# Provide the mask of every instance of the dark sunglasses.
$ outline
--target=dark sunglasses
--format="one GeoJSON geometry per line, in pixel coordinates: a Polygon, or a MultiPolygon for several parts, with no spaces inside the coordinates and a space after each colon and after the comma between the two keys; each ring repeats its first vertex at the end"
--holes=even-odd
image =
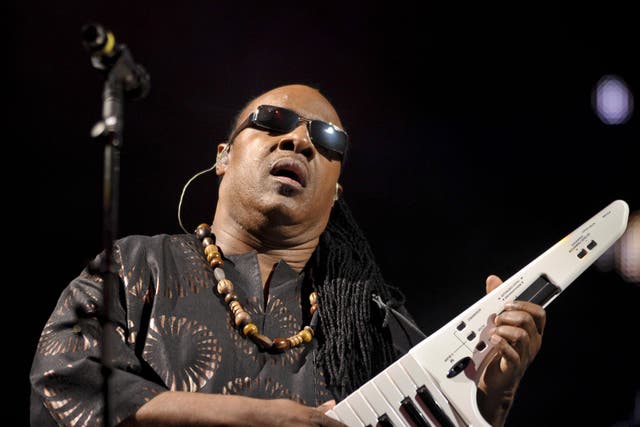
{"type": "Polygon", "coordinates": [[[232,143],[235,137],[243,130],[248,127],[252,126],[278,133],[286,133],[291,131],[298,127],[300,122],[306,122],[308,133],[313,144],[339,154],[344,158],[348,144],[348,136],[346,132],[335,125],[331,123],[318,120],[312,120],[301,116],[294,111],[285,108],[268,105],[259,105],[256,110],[247,117],[235,130],[231,135],[228,143],[232,143]]]}

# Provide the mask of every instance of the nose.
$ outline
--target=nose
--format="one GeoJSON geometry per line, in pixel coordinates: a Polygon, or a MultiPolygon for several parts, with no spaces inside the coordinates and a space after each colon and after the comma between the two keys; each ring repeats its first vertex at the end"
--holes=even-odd
{"type": "Polygon", "coordinates": [[[304,155],[310,161],[315,155],[315,151],[308,132],[308,126],[306,122],[301,121],[296,128],[289,132],[281,135],[278,145],[278,149],[290,151],[304,155]]]}

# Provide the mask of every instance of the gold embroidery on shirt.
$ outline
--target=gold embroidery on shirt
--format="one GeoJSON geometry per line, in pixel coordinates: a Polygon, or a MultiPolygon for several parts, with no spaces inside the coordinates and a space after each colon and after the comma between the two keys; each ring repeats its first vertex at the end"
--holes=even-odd
{"type": "Polygon", "coordinates": [[[212,331],[203,324],[196,321],[185,318],[168,317],[164,315],[150,320],[149,329],[143,353],[143,357],[160,376],[168,388],[174,390],[195,392],[201,389],[214,375],[222,360],[222,349],[212,331]]]}

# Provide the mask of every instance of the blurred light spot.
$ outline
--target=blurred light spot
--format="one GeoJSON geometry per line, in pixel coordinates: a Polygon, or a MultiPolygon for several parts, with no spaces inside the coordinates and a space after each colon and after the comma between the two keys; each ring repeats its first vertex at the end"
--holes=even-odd
{"type": "Polygon", "coordinates": [[[633,112],[633,103],[634,105],[633,95],[626,84],[620,77],[613,75],[606,75],[599,80],[592,96],[595,111],[602,122],[606,124],[613,125],[625,123],[631,116],[633,112]]]}
{"type": "Polygon", "coordinates": [[[627,228],[623,234],[595,263],[596,267],[603,271],[609,271],[614,270],[626,281],[640,285],[640,211],[635,211],[630,215],[627,228]]]}

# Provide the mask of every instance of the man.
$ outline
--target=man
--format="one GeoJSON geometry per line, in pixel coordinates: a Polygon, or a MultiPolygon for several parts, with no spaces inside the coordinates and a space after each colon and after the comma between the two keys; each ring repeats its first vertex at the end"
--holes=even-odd
{"type": "MultiPolygon", "coordinates": [[[[342,425],[323,413],[397,358],[403,339],[373,302],[374,296],[392,304],[399,292],[385,284],[368,245],[340,195],[339,179],[349,140],[331,103],[315,89],[302,85],[288,85],[273,89],[251,101],[241,112],[228,143],[219,145],[216,172],[221,177],[216,210],[212,225],[201,224],[194,235],[129,236],[117,242],[115,255],[120,279],[113,315],[118,332],[109,400],[113,422],[128,425],[342,425]]],[[[100,325],[96,316],[102,300],[102,279],[86,270],[66,288],[42,334],[32,368],[32,424],[92,425],[100,422],[102,404],[100,364],[100,325]]],[[[541,306],[519,301],[497,317],[493,340],[498,351],[479,381],[479,408],[492,425],[503,425],[521,377],[540,348],[546,317],[541,306]]],[[[487,292],[502,283],[498,277],[487,278],[487,292]]]]}

